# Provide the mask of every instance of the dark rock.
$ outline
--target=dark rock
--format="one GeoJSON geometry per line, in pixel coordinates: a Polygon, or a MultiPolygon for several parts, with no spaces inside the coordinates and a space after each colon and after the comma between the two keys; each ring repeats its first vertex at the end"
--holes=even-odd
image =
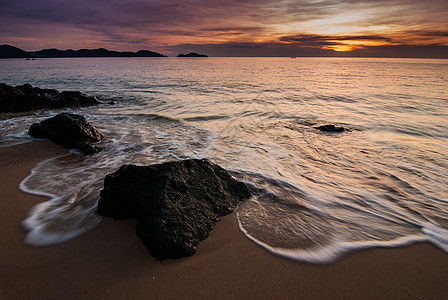
{"type": "Polygon", "coordinates": [[[44,95],[46,94],[52,96],[59,95],[60,93],[60,92],[54,89],[43,89],[36,87],[34,88],[34,92],[35,92],[39,94],[44,95]]]}
{"type": "Polygon", "coordinates": [[[54,117],[41,122],[32,124],[29,130],[29,134],[33,137],[38,138],[46,138],[51,140],[56,143],[61,145],[66,148],[73,149],[77,149],[86,154],[92,154],[102,150],[95,145],[92,145],[106,138],[104,134],[86,120],[83,116],[73,114],[63,113],[57,115],[54,117]]]}
{"type": "Polygon", "coordinates": [[[4,83],[0,83],[0,112],[23,112],[44,109],[54,109],[70,107],[82,107],[100,104],[101,102],[95,97],[88,96],[80,92],[62,92],[52,89],[47,89],[33,88],[30,84],[26,84],[14,87],[8,85],[4,83]]]}
{"type": "Polygon", "coordinates": [[[176,56],[178,57],[208,57],[208,56],[204,54],[200,54],[192,52],[193,53],[184,54],[180,54],[176,56]]]}
{"type": "Polygon", "coordinates": [[[245,184],[234,179],[223,168],[206,160],[193,159],[146,166],[125,165],[115,172],[106,176],[98,204],[98,213],[103,216],[119,219],[134,217],[139,220],[136,230],[139,237],[152,255],[159,260],[189,256],[195,253],[197,245],[206,238],[219,218],[232,212],[239,202],[247,199],[251,196],[245,184]]]}
{"type": "Polygon", "coordinates": [[[24,94],[33,94],[34,92],[34,88],[29,84],[22,84],[24,85],[16,86],[16,89],[23,93],[24,94]]]}
{"type": "Polygon", "coordinates": [[[327,124],[329,125],[324,125],[316,127],[315,128],[321,131],[333,133],[337,133],[346,131],[346,129],[344,127],[340,126],[339,127],[332,124],[327,124]]]}

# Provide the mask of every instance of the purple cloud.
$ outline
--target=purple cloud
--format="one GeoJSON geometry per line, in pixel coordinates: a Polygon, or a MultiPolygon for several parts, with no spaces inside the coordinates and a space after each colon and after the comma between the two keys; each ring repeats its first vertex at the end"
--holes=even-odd
{"type": "Polygon", "coordinates": [[[221,1],[199,0],[54,0],[0,0],[0,43],[10,43],[28,50],[53,47],[61,48],[102,47],[118,50],[136,50],[149,47],[153,50],[174,54],[175,45],[197,44],[226,45],[265,45],[267,54],[272,52],[276,43],[299,43],[311,45],[327,45],[336,43],[334,36],[343,37],[345,41],[358,39],[389,42],[396,39],[391,35],[392,30],[398,35],[408,34],[410,39],[401,43],[408,43],[412,38],[420,36],[422,43],[448,45],[446,16],[448,12],[448,2],[444,0],[433,0],[429,6],[425,1],[409,0],[350,0],[346,1],[326,0],[321,1],[289,0],[279,2],[263,0],[225,0],[221,1]],[[334,29],[331,22],[324,26],[311,24],[325,24],[340,15],[336,20],[341,27],[356,28],[356,32],[340,32],[336,34],[321,34],[326,30],[334,29]],[[377,32],[369,28],[384,28],[377,32]]]}

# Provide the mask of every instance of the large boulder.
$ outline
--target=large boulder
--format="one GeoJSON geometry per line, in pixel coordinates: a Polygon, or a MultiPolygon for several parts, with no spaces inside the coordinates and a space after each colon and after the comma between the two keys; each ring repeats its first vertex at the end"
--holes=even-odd
{"type": "Polygon", "coordinates": [[[44,109],[54,109],[70,107],[82,107],[100,104],[101,102],[95,97],[88,96],[80,92],[73,91],[75,92],[68,91],[62,92],[52,89],[42,89],[26,84],[14,87],[0,82],[0,112],[23,112],[44,109]]]}
{"type": "Polygon", "coordinates": [[[136,230],[138,236],[149,250],[150,254],[160,260],[190,256],[196,252],[196,246],[206,238],[219,218],[232,212],[239,202],[247,199],[251,196],[245,184],[234,179],[221,167],[205,159],[192,159],[147,166],[123,165],[119,170],[105,177],[104,188],[101,192],[98,204],[98,211],[99,215],[121,219],[133,217],[139,220],[136,230]]]}
{"type": "Polygon", "coordinates": [[[32,124],[29,130],[29,134],[33,137],[38,138],[46,138],[51,140],[56,143],[61,145],[66,148],[73,149],[77,149],[86,154],[91,154],[102,150],[94,144],[106,138],[102,132],[88,122],[83,116],[74,114],[63,113],[57,115],[54,117],[41,122],[32,124]]]}

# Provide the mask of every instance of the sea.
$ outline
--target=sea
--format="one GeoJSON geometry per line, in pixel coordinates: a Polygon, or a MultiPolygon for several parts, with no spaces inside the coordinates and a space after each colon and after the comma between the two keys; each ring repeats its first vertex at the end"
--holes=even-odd
{"type": "Polygon", "coordinates": [[[28,232],[25,242],[32,245],[45,245],[63,242],[80,235],[99,224],[102,220],[95,211],[105,175],[113,172],[124,164],[146,165],[189,158],[206,158],[220,165],[248,186],[253,197],[237,206],[236,215],[240,231],[249,239],[274,254],[297,261],[314,264],[331,263],[349,252],[372,247],[398,247],[420,242],[428,242],[448,253],[448,60],[424,59],[361,58],[98,58],[0,59],[0,81],[12,85],[31,84],[37,87],[81,91],[100,99],[105,103],[95,107],[41,111],[0,118],[0,148],[33,140],[27,133],[30,125],[62,112],[82,114],[109,138],[101,144],[104,150],[98,154],[85,156],[75,150],[39,163],[21,183],[19,188],[24,192],[49,197],[47,201],[34,207],[22,224],[28,232]],[[322,124],[345,128],[340,132],[328,132],[318,129],[322,124]]]}

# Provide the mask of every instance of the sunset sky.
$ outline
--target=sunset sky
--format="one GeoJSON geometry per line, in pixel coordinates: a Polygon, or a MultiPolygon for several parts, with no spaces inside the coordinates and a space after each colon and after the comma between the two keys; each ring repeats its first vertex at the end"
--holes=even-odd
{"type": "Polygon", "coordinates": [[[30,51],[46,48],[70,49],[91,48],[104,48],[121,51],[147,49],[172,56],[178,53],[194,51],[214,56],[367,56],[448,57],[448,0],[351,0],[347,1],[325,0],[285,0],[281,1],[249,0],[226,0],[220,1],[206,0],[17,0],[0,0],[0,44],[9,44],[30,51]]]}

